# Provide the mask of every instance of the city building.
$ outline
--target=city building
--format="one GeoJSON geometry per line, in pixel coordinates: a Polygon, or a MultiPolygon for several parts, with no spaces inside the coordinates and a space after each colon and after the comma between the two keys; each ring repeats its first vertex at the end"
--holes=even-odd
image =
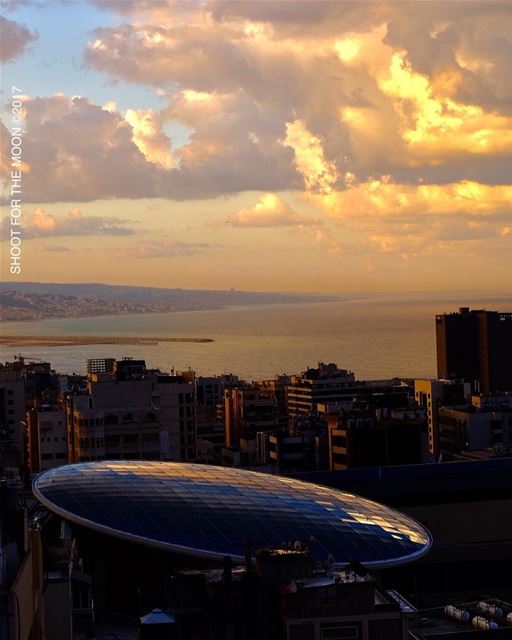
{"type": "Polygon", "coordinates": [[[258,433],[257,445],[259,462],[264,465],[268,465],[269,469],[272,473],[280,473],[285,474],[291,472],[328,469],[327,423],[324,415],[320,411],[317,415],[304,416],[300,415],[296,416],[286,425],[281,424],[278,430],[272,433],[264,432],[258,433]]]}
{"type": "Polygon", "coordinates": [[[0,472],[18,475],[19,471],[24,462],[25,445],[24,441],[25,403],[25,385],[21,369],[17,366],[8,364],[0,365],[0,472]]]}
{"type": "Polygon", "coordinates": [[[473,396],[470,404],[459,406],[453,406],[439,407],[439,445],[441,454],[448,460],[460,457],[469,458],[510,455],[512,451],[512,394],[506,395],[485,395],[473,396]]]}
{"type": "Polygon", "coordinates": [[[75,462],[108,459],[166,459],[187,460],[194,459],[196,454],[196,436],[193,374],[166,375],[146,370],[144,361],[124,360],[114,362],[114,372],[90,374],[86,389],[67,395],[66,406],[70,456],[70,460],[75,462]]]}
{"type": "Polygon", "coordinates": [[[212,376],[208,377],[200,376],[195,379],[196,389],[196,399],[197,405],[209,410],[213,413],[215,412],[217,404],[223,402],[225,383],[225,376],[212,376]]]}
{"type": "Polygon", "coordinates": [[[71,395],[67,396],[67,416],[71,451],[70,460],[75,462],[108,459],[160,459],[160,433],[159,414],[152,401],[152,383],[148,380],[118,380],[111,374],[91,374],[86,394],[71,395]]]}
{"type": "Polygon", "coordinates": [[[194,625],[195,638],[206,640],[221,638],[235,638],[239,640],[343,640],[347,639],[368,640],[408,640],[408,619],[414,608],[402,597],[394,591],[385,589],[361,567],[333,570],[326,566],[320,567],[313,562],[309,550],[279,548],[258,550],[255,566],[232,567],[227,562],[223,570],[209,570],[183,571],[178,574],[172,600],[180,602],[180,609],[172,608],[167,611],[173,618],[168,627],[175,627],[177,633],[194,625]],[[187,612],[198,611],[202,614],[194,616],[187,612]],[[198,619],[204,623],[198,628],[198,619]]]}
{"type": "Polygon", "coordinates": [[[187,372],[170,375],[151,374],[150,379],[151,384],[151,403],[159,415],[160,439],[160,459],[177,460],[194,460],[196,456],[196,440],[195,389],[193,372],[187,372]]]}
{"type": "Polygon", "coordinates": [[[377,640],[408,640],[408,613],[414,610],[407,601],[391,590],[385,590],[366,572],[358,573],[349,569],[342,572],[328,572],[324,575],[282,576],[289,578],[286,585],[282,587],[280,596],[282,616],[286,631],[285,639],[290,640],[326,640],[330,639],[377,640]]]}
{"type": "Polygon", "coordinates": [[[389,409],[408,406],[411,391],[409,384],[399,379],[362,381],[355,380],[354,373],[340,368],[334,363],[326,364],[320,362],[317,368],[309,368],[298,376],[291,376],[290,382],[286,387],[287,414],[291,422],[297,416],[308,416],[318,414],[320,406],[357,401],[363,403],[369,408],[378,409],[389,409]]]}
{"type": "Polygon", "coordinates": [[[94,640],[94,613],[90,577],[83,572],[74,541],[66,524],[58,521],[36,502],[29,509],[25,503],[21,484],[0,479],[0,639],[5,640],[33,640],[41,638],[48,640],[94,640]]]}
{"type": "Polygon", "coordinates": [[[66,412],[62,409],[43,405],[39,408],[34,408],[27,412],[28,454],[28,466],[31,473],[35,473],[68,463],[68,446],[66,412]]]}
{"type": "Polygon", "coordinates": [[[471,310],[467,307],[461,307],[458,313],[436,315],[437,366],[439,379],[460,378],[472,384],[472,390],[481,393],[512,391],[512,369],[510,365],[512,358],[512,313],[504,313],[482,310],[471,310]]]}
{"type": "Polygon", "coordinates": [[[286,388],[287,414],[292,418],[298,415],[310,415],[316,413],[318,403],[323,404],[353,399],[355,389],[361,385],[355,382],[355,377],[353,373],[343,369],[339,369],[337,365],[333,363],[328,364],[319,363],[317,368],[309,368],[298,376],[291,376],[290,382],[286,388]]]}
{"type": "Polygon", "coordinates": [[[416,405],[425,411],[428,428],[428,443],[429,451],[433,454],[439,454],[439,431],[438,427],[439,419],[439,407],[443,405],[461,405],[471,397],[471,383],[458,380],[416,379],[414,382],[414,393],[416,405]]]}
{"type": "Polygon", "coordinates": [[[255,384],[239,388],[230,388],[224,391],[226,443],[226,447],[240,447],[242,440],[256,440],[256,433],[264,431],[274,431],[278,425],[278,405],[276,395],[271,391],[255,384]]]}
{"type": "Polygon", "coordinates": [[[196,447],[196,460],[204,463],[217,464],[221,463],[221,453],[226,444],[224,393],[225,388],[235,387],[242,384],[237,377],[230,374],[221,376],[197,377],[195,381],[196,399],[195,403],[197,440],[196,447]]]}
{"type": "Polygon", "coordinates": [[[329,468],[334,471],[362,467],[387,466],[422,463],[423,459],[423,425],[421,420],[407,417],[403,419],[384,418],[374,419],[368,411],[347,411],[342,409],[327,414],[329,463],[329,468]]]}
{"type": "Polygon", "coordinates": [[[259,388],[263,390],[267,390],[276,397],[278,414],[278,426],[280,430],[287,427],[289,422],[287,398],[287,389],[292,377],[285,374],[280,375],[276,375],[273,379],[263,380],[256,383],[259,388]]]}

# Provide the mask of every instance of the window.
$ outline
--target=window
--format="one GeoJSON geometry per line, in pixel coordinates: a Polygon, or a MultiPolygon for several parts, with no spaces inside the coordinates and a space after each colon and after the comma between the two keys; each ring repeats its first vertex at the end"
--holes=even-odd
{"type": "Polygon", "coordinates": [[[321,624],[321,640],[356,640],[360,638],[359,631],[359,626],[352,624],[349,625],[339,622],[335,623],[327,623],[321,624]]]}
{"type": "Polygon", "coordinates": [[[315,636],[313,624],[305,624],[301,625],[291,625],[289,628],[289,640],[314,640],[315,636]]]}

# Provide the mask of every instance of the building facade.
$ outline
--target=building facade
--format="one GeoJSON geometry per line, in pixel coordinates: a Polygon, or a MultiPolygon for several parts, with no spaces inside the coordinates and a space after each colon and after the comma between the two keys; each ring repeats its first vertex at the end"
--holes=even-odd
{"type": "Polygon", "coordinates": [[[471,310],[467,307],[461,307],[458,313],[436,315],[437,366],[439,378],[460,378],[472,384],[474,391],[484,393],[512,391],[512,368],[509,364],[512,360],[512,313],[504,313],[482,310],[471,310]]]}

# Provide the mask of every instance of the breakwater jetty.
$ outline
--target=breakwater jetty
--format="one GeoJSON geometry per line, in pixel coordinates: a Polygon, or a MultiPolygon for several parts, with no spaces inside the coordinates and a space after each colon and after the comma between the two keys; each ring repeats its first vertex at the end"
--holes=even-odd
{"type": "Polygon", "coordinates": [[[0,345],[16,347],[35,346],[49,347],[68,346],[97,345],[155,346],[162,342],[195,343],[204,343],[215,342],[210,338],[181,337],[143,336],[138,337],[132,336],[50,336],[28,336],[24,335],[14,336],[0,336],[0,345]]]}

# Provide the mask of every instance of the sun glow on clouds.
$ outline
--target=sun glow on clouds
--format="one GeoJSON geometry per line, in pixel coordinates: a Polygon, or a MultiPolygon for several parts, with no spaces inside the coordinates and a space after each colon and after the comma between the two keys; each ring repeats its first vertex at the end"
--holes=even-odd
{"type": "Polygon", "coordinates": [[[286,227],[303,225],[308,224],[307,219],[297,213],[282,199],[272,193],[265,193],[261,197],[259,202],[251,209],[242,209],[229,218],[229,222],[234,226],[241,227],[275,227],[282,226],[286,227]]]}
{"type": "MultiPolygon", "coordinates": [[[[301,234],[331,254],[360,256],[361,269],[379,274],[384,263],[375,259],[376,254],[403,260],[445,249],[461,239],[482,247],[480,264],[497,255],[493,249],[505,246],[512,236],[512,187],[505,185],[512,141],[512,117],[509,54],[512,30],[504,11],[475,0],[471,13],[454,3],[410,3],[387,2],[343,3],[290,3],[269,0],[261,3],[224,2],[190,3],[100,0],[103,8],[123,13],[123,23],[107,22],[95,30],[85,53],[85,63],[114,80],[149,86],[161,99],[161,110],[137,107],[121,112],[113,101],[100,106],[88,98],[55,97],[27,99],[28,121],[27,142],[37,160],[24,186],[28,202],[80,202],[101,198],[162,198],[189,203],[188,216],[196,205],[198,216],[223,197],[236,199],[237,204],[210,212],[219,222],[216,230],[237,235],[241,245],[249,244],[252,233],[286,235],[291,246],[301,234]],[[187,128],[187,141],[177,145],[173,131],[173,126],[187,128]]],[[[157,257],[164,258],[190,250],[170,241],[158,248],[157,257]]],[[[49,235],[36,225],[53,225],[51,216],[34,218],[34,233],[49,235]]],[[[125,257],[149,257],[146,249],[138,254],[131,250],[125,257]]],[[[169,209],[180,220],[180,207],[170,204],[169,209]]],[[[201,232],[191,231],[191,245],[201,232]]],[[[66,219],[66,229],[76,223],[66,219]]]]}
{"type": "Polygon", "coordinates": [[[295,164],[298,171],[303,176],[305,185],[308,190],[317,191],[324,193],[332,192],[333,186],[337,179],[338,175],[335,164],[325,159],[321,139],[309,132],[303,120],[297,120],[286,123],[286,137],[282,144],[293,149],[295,154],[295,164]]]}
{"type": "Polygon", "coordinates": [[[482,215],[508,208],[512,199],[512,186],[502,185],[486,185],[469,181],[465,181],[444,185],[405,185],[391,182],[389,176],[382,176],[381,178],[358,184],[345,191],[339,191],[326,195],[311,194],[307,197],[317,203],[330,216],[337,218],[356,218],[364,216],[393,216],[400,215],[407,217],[424,214],[445,215],[457,213],[464,214],[482,215]]]}
{"type": "MultiPolygon", "coordinates": [[[[424,154],[428,153],[434,162],[439,158],[455,151],[474,153],[502,152],[510,149],[512,138],[512,119],[491,113],[487,113],[479,106],[458,102],[446,96],[442,97],[435,95],[434,85],[427,76],[414,72],[404,52],[396,52],[392,57],[388,71],[378,78],[379,89],[395,100],[395,107],[400,117],[402,138],[412,147],[424,154]]],[[[441,78],[437,84],[438,88],[452,90],[457,86],[457,80],[452,77],[447,79],[441,78]]]]}
{"type": "Polygon", "coordinates": [[[339,57],[342,61],[347,62],[355,58],[359,53],[361,47],[360,43],[356,40],[351,38],[347,38],[336,42],[334,48],[339,57]]]}
{"type": "MultiPolygon", "coordinates": [[[[429,76],[414,70],[406,50],[395,50],[385,41],[386,25],[382,25],[361,36],[354,36],[335,42],[334,50],[342,62],[369,74],[374,80],[378,88],[390,101],[397,117],[398,134],[406,147],[407,158],[406,163],[413,167],[423,163],[433,165],[443,163],[452,156],[467,153],[478,155],[494,153],[505,154],[510,150],[512,143],[512,118],[486,109],[479,105],[461,101],[456,97],[464,83],[463,69],[489,72],[493,65],[477,59],[470,62],[456,53],[455,57],[461,68],[437,69],[429,76]]],[[[384,110],[368,106],[341,104],[339,110],[341,120],[368,145],[368,140],[379,136],[379,130],[389,128],[389,114],[384,110]]]]}
{"type": "Polygon", "coordinates": [[[162,119],[159,113],[152,110],[136,110],[128,109],[125,114],[125,120],[132,126],[132,139],[139,149],[144,155],[148,161],[156,164],[165,169],[171,169],[174,165],[172,155],[170,149],[170,141],[162,132],[162,119]]]}

